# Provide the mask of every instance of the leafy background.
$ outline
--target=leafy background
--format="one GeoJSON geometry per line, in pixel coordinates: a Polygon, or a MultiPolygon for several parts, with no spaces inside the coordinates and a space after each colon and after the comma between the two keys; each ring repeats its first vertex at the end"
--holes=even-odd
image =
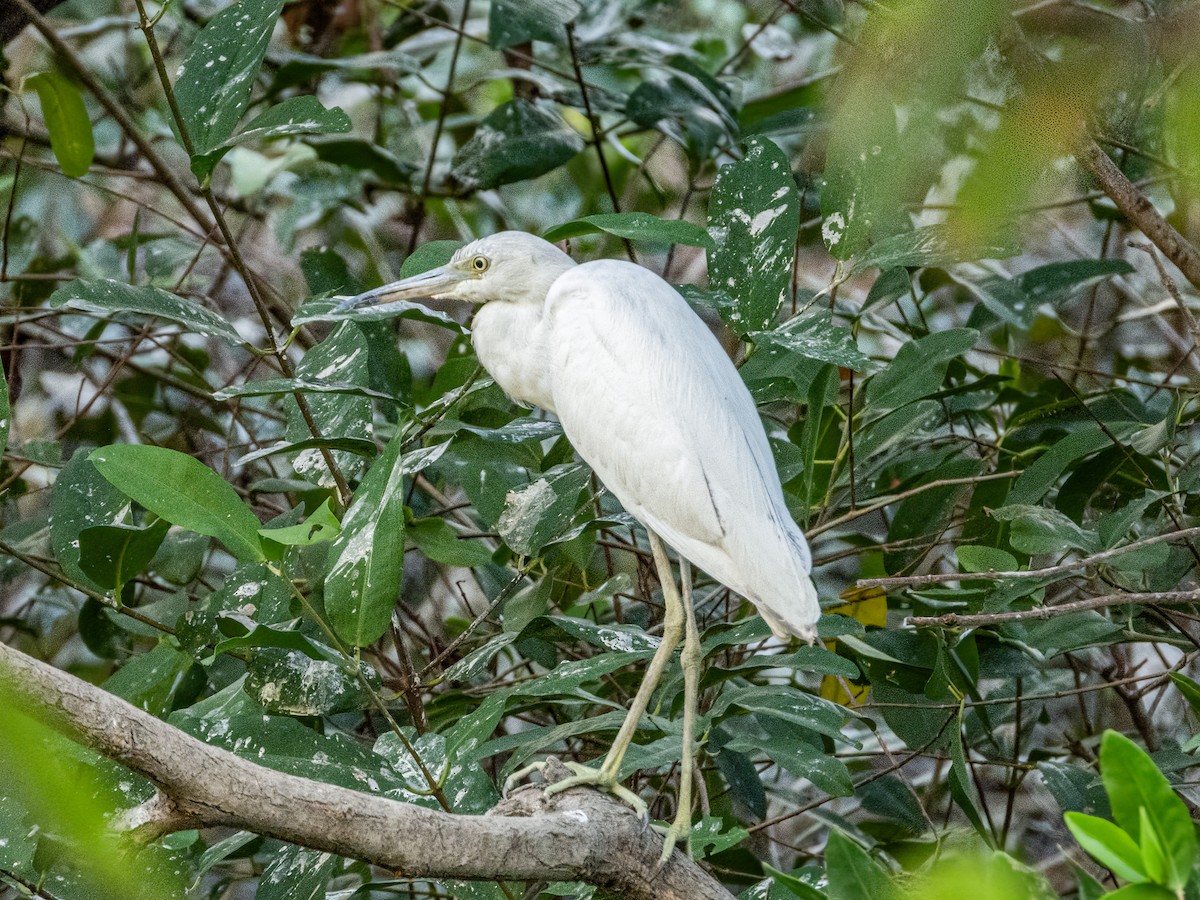
{"type": "MultiPolygon", "coordinates": [[[[1188,240],[1199,238],[1200,16],[1194,3],[893,3],[569,0],[441,2],[72,3],[53,10],[57,47],[30,29],[7,46],[0,175],[4,370],[0,639],[92,681],[199,737],[285,771],[465,814],[489,809],[505,776],[547,751],[586,761],[606,750],[653,646],[661,605],[643,534],[577,461],[553,420],[512,405],[477,366],[459,309],[409,309],[396,319],[331,322],[329,299],[435,266],[470,238],[511,227],[566,241],[575,257],[626,256],[664,275],[720,333],[761,407],[792,510],[814,544],[823,646],[783,646],[741,600],[712,582],[696,587],[704,644],[702,783],[693,852],[744,898],[979,895],[1095,897],[1122,883],[1125,897],[1198,896],[1193,835],[1196,623],[1196,295],[1070,158],[1089,132],[1188,240]]],[[[0,741],[0,885],[58,897],[138,894],[146,885],[55,845],[100,840],[86,823],[147,796],[148,785],[60,740],[49,748],[14,726],[0,741]]],[[[522,885],[410,883],[366,865],[247,835],[203,832],[166,838],[156,876],[195,896],[521,896],[522,885]]],[[[682,684],[677,668],[659,691],[626,768],[658,819],[672,817],[682,684]]],[[[586,885],[533,885],[543,897],[591,897],[586,885]]]]}

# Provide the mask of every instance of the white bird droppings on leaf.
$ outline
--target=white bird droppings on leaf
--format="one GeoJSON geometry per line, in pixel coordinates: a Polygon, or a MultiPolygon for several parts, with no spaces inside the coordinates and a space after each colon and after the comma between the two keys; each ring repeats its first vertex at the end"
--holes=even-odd
{"type": "Polygon", "coordinates": [[[556,495],[552,486],[544,477],[519,491],[509,491],[506,495],[506,506],[497,523],[497,530],[508,546],[519,553],[528,554],[535,549],[530,544],[540,520],[556,499],[556,495]]]}

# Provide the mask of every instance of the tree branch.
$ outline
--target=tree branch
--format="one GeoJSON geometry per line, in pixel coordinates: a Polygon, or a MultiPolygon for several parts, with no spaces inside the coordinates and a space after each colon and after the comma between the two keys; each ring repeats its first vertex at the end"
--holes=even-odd
{"type": "Polygon", "coordinates": [[[1200,251],[1159,214],[1150,201],[1124,174],[1094,139],[1088,137],[1083,140],[1075,155],[1079,163],[1089,171],[1116,206],[1182,273],[1193,286],[1200,289],[1200,251]]]}
{"type": "Polygon", "coordinates": [[[664,900],[731,900],[731,893],[679,850],[660,868],[661,837],[616,799],[589,789],[575,789],[548,799],[539,785],[527,785],[485,816],[452,815],[267,769],[196,739],[96,687],[0,643],[0,679],[12,681],[29,712],[83,744],[154,782],[161,794],[115,820],[118,826],[148,840],[182,827],[232,827],[379,865],[412,878],[493,879],[533,881],[560,880],[585,881],[633,898],[664,900]]]}
{"type": "Polygon", "coordinates": [[[1033,609],[998,613],[964,614],[951,613],[938,616],[915,616],[907,618],[906,623],[918,627],[940,626],[947,627],[962,627],[988,625],[1031,620],[1042,620],[1081,611],[1123,605],[1180,604],[1200,602],[1200,589],[1191,591],[1169,592],[1123,593],[1091,597],[1052,606],[1040,606],[1033,609]]]}

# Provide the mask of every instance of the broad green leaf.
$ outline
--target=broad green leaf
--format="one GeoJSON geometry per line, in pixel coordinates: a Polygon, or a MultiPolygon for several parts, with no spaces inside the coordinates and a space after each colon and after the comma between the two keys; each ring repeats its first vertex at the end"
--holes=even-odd
{"type": "Polygon", "coordinates": [[[703,228],[687,221],[664,219],[642,212],[628,212],[590,215],[553,227],[543,234],[544,239],[552,242],[602,232],[636,241],[713,248],[713,240],[703,228]]]}
{"type": "Polygon", "coordinates": [[[405,278],[426,272],[449,263],[455,252],[463,246],[462,242],[450,240],[437,240],[426,242],[417,247],[404,261],[398,273],[398,278],[405,278]]]}
{"type": "Polygon", "coordinates": [[[1112,870],[1118,877],[1131,882],[1145,881],[1147,877],[1141,852],[1131,837],[1117,825],[1105,819],[1076,812],[1067,812],[1064,816],[1065,822],[1081,847],[1102,865],[1112,870]]]}
{"type": "Polygon", "coordinates": [[[166,534],[170,523],[163,518],[153,524],[142,528],[125,525],[97,525],[83,529],[79,536],[79,565],[92,581],[119,596],[122,586],[132,578],[144,571],[154,557],[166,534]]]}
{"type": "MultiPolygon", "coordinates": [[[[310,438],[305,440],[295,441],[284,441],[244,455],[239,460],[239,464],[244,465],[257,460],[281,453],[295,453],[322,448],[341,451],[366,458],[373,458],[379,452],[373,441],[363,438],[310,438]]],[[[303,483],[308,490],[313,488],[312,484],[303,483]]]]}
{"type": "Polygon", "coordinates": [[[268,857],[268,861],[261,874],[255,894],[255,900],[315,900],[326,896],[326,888],[339,867],[339,856],[289,844],[284,846],[268,857]]]}
{"type": "Polygon", "coordinates": [[[1023,471],[1014,483],[1006,501],[1007,504],[1029,504],[1038,502],[1056,483],[1068,466],[1082,458],[1103,449],[1113,446],[1111,437],[1097,425],[1082,426],[1059,440],[1023,471]]]}
{"type": "Polygon", "coordinates": [[[77,280],[56,290],[49,299],[49,306],[57,308],[65,305],[71,308],[99,314],[128,313],[158,317],[174,322],[195,333],[219,337],[233,344],[240,345],[245,344],[232,325],[218,315],[192,300],[153,287],[133,285],[110,279],[77,280]]]}
{"type": "Polygon", "coordinates": [[[991,846],[991,836],[976,805],[974,783],[969,773],[962,737],[962,716],[960,712],[955,723],[951,727],[950,739],[951,763],[948,781],[952,797],[983,841],[991,846]]]}
{"type": "Polygon", "coordinates": [[[484,190],[540,176],[566,163],[584,147],[583,138],[565,123],[558,111],[546,102],[534,103],[517,97],[505,103],[493,111],[480,123],[471,139],[459,149],[452,161],[451,179],[465,190],[484,190]]]}
{"type": "Polygon", "coordinates": [[[400,466],[402,435],[397,435],[363,478],[342,521],[342,530],[330,546],[324,600],[330,623],[339,637],[356,647],[371,645],[386,632],[401,587],[405,540],[403,475],[400,466]]]}
{"type": "Polygon", "coordinates": [[[427,558],[448,565],[473,567],[485,564],[492,558],[492,551],[477,540],[463,540],[446,521],[439,517],[430,517],[416,520],[407,529],[408,537],[427,558]]]}
{"type": "Polygon", "coordinates": [[[496,523],[496,528],[504,542],[516,553],[522,556],[532,556],[564,533],[580,504],[581,493],[589,483],[592,472],[585,466],[571,463],[553,467],[523,489],[507,492],[505,506],[496,523]]]}
{"type": "Polygon", "coordinates": [[[1018,561],[1012,554],[998,548],[979,546],[960,546],[954,551],[963,571],[973,573],[995,571],[1001,572],[1008,571],[1014,571],[1018,569],[1018,561]]]}
{"type": "Polygon", "coordinates": [[[266,140],[300,134],[339,133],[349,131],[351,127],[350,120],[340,108],[329,109],[323,106],[316,97],[305,95],[288,98],[260,113],[242,130],[208,153],[198,154],[192,158],[192,172],[202,181],[208,179],[216,165],[225,154],[235,146],[258,140],[266,140]]]}
{"type": "Polygon", "coordinates": [[[151,651],[134,656],[103,683],[105,690],[158,717],[165,717],[179,702],[190,703],[204,684],[204,677],[191,681],[184,677],[195,665],[192,657],[174,648],[170,642],[163,640],[151,651]]]}
{"type": "Polygon", "coordinates": [[[772,685],[751,685],[726,689],[720,695],[709,712],[715,721],[727,710],[734,706],[760,716],[772,717],[807,728],[843,742],[851,742],[840,730],[851,714],[843,707],[795,688],[772,685]]]}
{"type": "Polygon", "coordinates": [[[328,715],[365,709],[371,701],[363,681],[370,683],[377,680],[374,670],[366,664],[361,664],[362,680],[346,667],[353,662],[316,659],[303,651],[259,646],[249,660],[244,689],[259,702],[268,713],[307,717],[328,715]]]}
{"type": "Polygon", "coordinates": [[[296,391],[308,393],[342,394],[379,399],[395,403],[401,402],[391,395],[356,384],[345,382],[314,381],[309,379],[293,378],[272,378],[245,382],[239,385],[228,386],[213,393],[213,399],[223,401],[238,397],[272,396],[283,394],[290,394],[296,391]]]}
{"type": "Polygon", "coordinates": [[[896,895],[889,876],[861,847],[837,829],[830,831],[825,850],[826,871],[828,883],[825,894],[832,900],[862,900],[867,897],[876,900],[886,900],[896,895]]]}
{"type": "Polygon", "coordinates": [[[789,291],[794,248],[800,221],[799,198],[787,156],[766,137],[756,136],[746,139],[744,158],[720,168],[710,197],[708,230],[716,246],[708,252],[710,286],[726,291],[734,299],[734,308],[727,323],[738,334],[770,329],[789,291]]]}
{"type": "Polygon", "coordinates": [[[942,386],[949,363],[974,347],[980,334],[975,330],[962,328],[936,332],[903,344],[890,364],[882,371],[873,376],[867,384],[866,405],[869,410],[894,409],[934,393],[942,386]]]}
{"type": "Polygon", "coordinates": [[[1064,812],[1077,812],[1107,818],[1111,817],[1111,809],[1099,774],[1092,769],[1065,762],[1044,760],[1036,765],[1045,785],[1064,812]]]}
{"type": "Polygon", "coordinates": [[[319,508],[302,523],[278,528],[260,528],[258,533],[263,538],[288,546],[307,546],[333,539],[340,531],[340,523],[331,510],[331,499],[327,499],[319,508]]]}
{"type": "MultiPolygon", "coordinates": [[[[1112,806],[1114,820],[1144,849],[1147,845],[1142,835],[1142,813],[1144,809],[1161,844],[1166,870],[1175,879],[1188,877],[1197,853],[1195,831],[1186,805],[1175,793],[1167,780],[1149,756],[1129,739],[1115,731],[1106,730],[1101,743],[1101,775],[1112,806]]],[[[1174,888],[1181,886],[1175,880],[1166,886],[1174,888]]]]}
{"type": "Polygon", "coordinates": [[[1172,672],[1169,676],[1176,687],[1180,692],[1194,712],[1200,715],[1200,684],[1182,673],[1172,672]]]}
{"type": "Polygon", "coordinates": [[[488,42],[493,49],[503,49],[534,40],[543,41],[560,45],[565,43],[566,36],[565,27],[579,15],[582,7],[578,0],[494,0],[490,5],[488,42]]]}
{"type": "Polygon", "coordinates": [[[735,824],[729,824],[722,819],[714,816],[706,816],[692,826],[689,838],[693,850],[701,859],[721,852],[740,843],[750,836],[745,828],[735,824]]]}
{"type": "Polygon", "coordinates": [[[89,459],[88,449],[79,449],[63,468],[56,479],[50,496],[50,545],[66,576],[102,591],[104,586],[94,583],[80,565],[80,535],[88,527],[114,524],[129,506],[128,499],[101,474],[89,459]]]}
{"type": "Polygon", "coordinates": [[[81,95],[72,82],[55,72],[47,71],[28,77],[25,84],[34,88],[38,95],[46,127],[49,132],[51,148],[64,174],[76,179],[87,173],[93,161],[95,152],[92,126],[81,95]]]}
{"type": "Polygon", "coordinates": [[[972,290],[979,295],[987,308],[1002,319],[1019,328],[1027,330],[1033,325],[1038,306],[1046,303],[1055,304],[1063,302],[1083,286],[1100,278],[1130,273],[1135,270],[1127,261],[1119,259],[1094,259],[1052,263],[1035,268],[1010,279],[990,278],[972,285],[972,290]]]}
{"type": "Polygon", "coordinates": [[[798,354],[806,358],[821,361],[860,372],[866,371],[871,365],[871,360],[860,351],[850,329],[834,325],[828,313],[819,313],[802,319],[792,319],[776,330],[751,332],[746,337],[759,347],[774,347],[798,354]]]}
{"type": "Polygon", "coordinates": [[[1166,854],[1162,839],[1158,832],[1145,807],[1140,807],[1139,812],[1140,849],[1143,866],[1149,881],[1176,889],[1182,886],[1178,871],[1173,868],[1172,861],[1166,854]]]}
{"type": "Polygon", "coordinates": [[[1030,554],[1051,553],[1062,553],[1071,548],[1076,548],[1095,553],[1099,548],[1099,541],[1095,534],[1082,528],[1058,510],[1033,505],[1017,504],[989,510],[988,514],[999,521],[1010,523],[1010,542],[1017,551],[1030,554]]]}
{"type": "Polygon", "coordinates": [[[960,262],[988,258],[1003,258],[1013,255],[1017,248],[1005,244],[993,243],[965,245],[955,231],[943,225],[931,225],[891,236],[877,243],[855,260],[848,274],[854,275],[872,268],[889,269],[898,267],[909,268],[936,266],[940,267],[960,262]]]}
{"type": "Polygon", "coordinates": [[[228,139],[248,106],[252,89],[280,12],[285,0],[240,0],[214,15],[195,39],[176,75],[174,93],[196,157],[202,157],[214,150],[228,139]]]}
{"type": "Polygon", "coordinates": [[[261,561],[264,555],[257,533],[261,523],[232,487],[217,473],[194,458],[167,448],[141,445],[111,445],[92,451],[89,458],[103,476],[126,495],[161,518],[183,528],[218,539],[240,562],[261,561]]]}
{"type": "MultiPolygon", "coordinates": [[[[889,572],[907,571],[914,562],[924,556],[948,524],[960,501],[972,489],[969,483],[952,483],[929,489],[903,500],[895,511],[887,531],[888,540],[895,548],[884,553],[884,567],[889,572]]],[[[982,474],[986,467],[982,461],[968,458],[956,458],[940,466],[930,474],[928,481],[953,480],[974,477],[982,474]]]]}
{"type": "Polygon", "coordinates": [[[625,106],[625,114],[637,125],[659,131],[684,147],[693,166],[697,166],[709,158],[714,148],[722,144],[732,146],[737,140],[736,106],[729,86],[715,78],[697,61],[680,54],[666,59],[665,64],[651,70],[651,79],[639,85],[629,96],[625,106]]]}
{"type": "Polygon", "coordinates": [[[819,789],[832,796],[853,796],[854,788],[849,771],[842,761],[824,752],[796,735],[794,724],[767,716],[756,717],[766,736],[743,732],[739,728],[733,740],[726,744],[726,748],[759,757],[764,754],[772,761],[795,775],[806,779],[819,789]]]}
{"type": "Polygon", "coordinates": [[[1177,894],[1161,886],[1143,882],[1144,883],[1129,884],[1115,890],[1102,894],[1104,900],[1178,900],[1177,894]]]}

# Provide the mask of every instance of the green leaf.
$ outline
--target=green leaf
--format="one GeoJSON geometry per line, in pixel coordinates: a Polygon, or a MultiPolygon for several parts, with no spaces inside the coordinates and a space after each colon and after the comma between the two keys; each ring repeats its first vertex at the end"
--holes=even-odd
{"type": "Polygon", "coordinates": [[[723,144],[731,146],[737,139],[736,108],[730,88],[720,80],[715,78],[696,61],[680,54],[670,57],[652,70],[652,79],[641,84],[630,94],[625,105],[625,113],[637,125],[659,131],[684,147],[694,167],[708,160],[714,148],[723,144]]]}
{"type": "MultiPolygon", "coordinates": [[[[251,655],[243,688],[259,702],[268,713],[296,716],[321,716],[364,709],[370,702],[370,696],[360,679],[346,667],[354,663],[314,658],[304,651],[261,646],[251,655]]],[[[361,673],[369,683],[377,680],[374,670],[361,663],[361,673]]]]}
{"type": "Polygon", "coordinates": [[[1174,672],[1168,674],[1171,680],[1195,713],[1200,714],[1200,684],[1182,673],[1174,672]]]}
{"type": "Polygon", "coordinates": [[[556,109],[544,102],[535,104],[519,97],[503,104],[493,111],[480,123],[471,139],[459,149],[452,161],[451,179],[465,190],[486,190],[510,183],[538,177],[566,163],[584,147],[583,138],[566,124],[556,109]]]}
{"type": "MultiPolygon", "coordinates": [[[[244,455],[239,459],[239,464],[244,465],[257,460],[281,453],[298,453],[308,450],[323,448],[341,451],[365,458],[373,458],[379,452],[373,441],[362,438],[310,438],[292,442],[284,441],[244,455]]],[[[312,485],[308,483],[307,488],[312,489],[312,485]]]]}
{"type": "Polygon", "coordinates": [[[403,476],[400,465],[402,435],[397,435],[364,477],[343,520],[341,532],[330,546],[324,600],[330,623],[339,637],[356,647],[371,645],[386,632],[401,587],[405,539],[403,476]]]}
{"type": "Polygon", "coordinates": [[[78,280],[57,289],[49,298],[49,305],[54,308],[65,306],[93,313],[131,313],[162,318],[172,321],[195,333],[216,336],[236,345],[245,344],[233,326],[218,315],[190,300],[157,288],[133,285],[110,279],[78,280]]]}
{"type": "Polygon", "coordinates": [[[285,0],[240,0],[213,16],[194,41],[177,73],[173,90],[196,157],[202,157],[219,147],[230,137],[249,104],[251,92],[277,20],[285,0]]]}
{"type": "Polygon", "coordinates": [[[1036,765],[1045,785],[1064,812],[1078,812],[1107,818],[1111,816],[1111,809],[1099,775],[1092,769],[1064,762],[1044,760],[1036,765]]]}
{"type": "Polygon", "coordinates": [[[1173,889],[1181,886],[1188,876],[1196,857],[1197,845],[1194,828],[1186,805],[1177,795],[1151,758],[1132,741],[1115,731],[1106,730],[1101,743],[1101,775],[1112,806],[1114,820],[1145,850],[1147,843],[1142,833],[1144,809],[1154,830],[1154,839],[1160,842],[1166,871],[1171,879],[1167,885],[1173,889]]]}
{"type": "Polygon", "coordinates": [[[997,572],[1014,571],[1018,569],[1018,561],[1012,554],[998,548],[978,546],[959,546],[955,551],[958,560],[963,570],[971,573],[997,571],[997,572]]]}
{"type": "Polygon", "coordinates": [[[1082,848],[1102,865],[1110,869],[1119,877],[1126,881],[1139,882],[1147,880],[1141,852],[1131,837],[1114,823],[1098,817],[1075,812],[1067,812],[1064,816],[1065,823],[1082,848]]]}
{"type": "Polygon", "coordinates": [[[873,376],[867,384],[866,397],[867,408],[873,410],[894,409],[936,392],[942,386],[949,363],[974,347],[979,335],[976,330],[961,328],[936,332],[903,344],[887,368],[873,376]]]}
{"type": "Polygon", "coordinates": [[[326,896],[326,888],[339,867],[339,856],[290,844],[284,846],[270,855],[259,879],[254,900],[315,900],[326,896]]]}
{"type": "Polygon", "coordinates": [[[25,84],[34,88],[38,95],[45,123],[50,136],[51,148],[64,174],[77,179],[87,173],[93,161],[95,151],[92,125],[80,93],[71,81],[54,72],[46,71],[27,77],[25,84]]]}
{"type": "Polygon", "coordinates": [[[842,761],[824,752],[796,735],[794,724],[768,716],[756,717],[767,737],[737,730],[736,737],[724,746],[729,749],[757,756],[765,753],[769,759],[790,772],[808,781],[831,796],[853,796],[854,788],[849,770],[842,761]]]}
{"type": "Polygon", "coordinates": [[[496,528],[504,542],[516,553],[522,556],[532,556],[565,532],[580,504],[580,495],[590,482],[591,470],[579,464],[564,464],[550,468],[538,479],[520,490],[509,491],[506,495],[505,506],[496,523],[496,528]]]}
{"type": "Polygon", "coordinates": [[[664,219],[642,212],[598,214],[575,219],[547,230],[543,235],[545,240],[553,242],[585,235],[603,232],[634,241],[682,245],[707,248],[714,247],[712,239],[704,228],[686,221],[664,219]]]}
{"type": "Polygon", "coordinates": [[[836,829],[830,831],[825,850],[826,871],[828,883],[825,894],[832,900],[862,900],[867,897],[876,900],[885,900],[895,895],[890,879],[884,869],[859,846],[842,832],[836,829]]]}
{"type": "Polygon", "coordinates": [[[730,688],[722,692],[710,711],[710,715],[716,720],[731,707],[735,706],[761,717],[770,717],[811,729],[816,732],[844,742],[850,741],[841,731],[842,726],[850,714],[845,708],[797,689],[774,685],[750,685],[730,688]]]}
{"type": "Polygon", "coordinates": [[[86,529],[93,526],[113,524],[128,507],[128,499],[101,474],[89,459],[88,449],[79,449],[59,473],[52,488],[50,500],[50,545],[65,574],[74,580],[103,590],[102,586],[94,582],[80,566],[80,535],[86,529]]]}
{"type": "Polygon", "coordinates": [[[342,394],[379,399],[395,403],[401,402],[394,396],[356,384],[345,382],[329,382],[298,378],[272,378],[245,382],[239,385],[232,385],[213,392],[213,399],[223,401],[238,397],[272,396],[300,391],[309,393],[342,394]]]}
{"type": "Polygon", "coordinates": [[[1003,244],[990,243],[973,245],[965,245],[953,229],[943,225],[932,225],[888,237],[880,241],[856,259],[848,274],[853,275],[871,268],[889,269],[896,267],[911,268],[948,265],[969,260],[1009,257],[1016,252],[1016,248],[1003,244]]]}
{"type": "Polygon", "coordinates": [[[176,706],[181,693],[185,694],[190,690],[192,696],[184,701],[189,703],[203,683],[203,679],[197,684],[189,682],[183,677],[193,667],[194,661],[191,656],[176,649],[167,641],[162,641],[149,652],[134,656],[103,683],[105,690],[158,717],[163,717],[176,706]]]}
{"type": "Polygon", "coordinates": [[[139,445],[110,445],[91,452],[89,458],[103,476],[125,494],[161,518],[183,528],[218,539],[240,562],[259,561],[265,558],[257,533],[261,523],[232,487],[214,471],[194,458],[167,448],[139,445]]]}
{"type": "Polygon", "coordinates": [[[0,455],[7,449],[11,425],[11,406],[6,374],[0,365],[0,455]]]}
{"type": "Polygon", "coordinates": [[[998,509],[988,510],[989,515],[998,520],[1011,523],[1010,542],[1019,552],[1032,554],[1049,553],[1061,553],[1072,547],[1095,553],[1099,548],[1099,541],[1095,534],[1082,528],[1058,510],[1033,505],[1007,505],[998,509]]]}
{"type": "Polygon", "coordinates": [[[263,538],[288,546],[307,546],[333,539],[340,533],[340,523],[331,510],[332,499],[327,499],[320,507],[302,523],[278,528],[260,528],[258,533],[263,538]]]}
{"type": "Polygon", "coordinates": [[[1023,471],[1014,483],[1006,501],[1007,504],[1029,504],[1038,502],[1054,485],[1069,466],[1081,458],[1113,445],[1110,435],[1096,424],[1084,424],[1056,442],[1023,471]]]}
{"type": "Polygon", "coordinates": [[[818,360],[859,372],[866,371],[871,365],[871,360],[860,351],[850,330],[833,324],[829,313],[818,313],[801,319],[792,319],[779,328],[772,331],[751,332],[747,337],[759,347],[772,347],[798,354],[808,359],[818,360]]]}
{"type": "Polygon", "coordinates": [[[339,108],[327,109],[314,96],[306,95],[288,98],[265,110],[253,119],[244,129],[209,152],[195,155],[192,160],[192,172],[202,181],[206,180],[222,157],[235,146],[257,140],[266,140],[300,134],[340,133],[350,131],[351,123],[347,115],[339,108]]]}
{"type": "Polygon", "coordinates": [[[1134,272],[1133,266],[1122,259],[1085,259],[1050,264],[1037,267],[1010,279],[990,278],[973,285],[973,291],[980,295],[985,306],[1002,319],[1025,331],[1033,325],[1037,308],[1044,303],[1057,304],[1063,302],[1080,288],[1096,279],[1134,272]]]}
{"type": "Polygon", "coordinates": [[[119,596],[123,585],[146,569],[164,539],[170,523],[163,518],[153,524],[143,528],[124,525],[97,525],[83,529],[79,536],[79,565],[93,582],[119,596]]]}
{"type": "Polygon", "coordinates": [[[968,769],[962,738],[962,716],[960,711],[955,724],[951,728],[950,740],[951,766],[948,781],[951,793],[955,802],[963,812],[981,839],[990,846],[992,842],[990,834],[975,803],[974,785],[968,769]]]}
{"type": "Polygon", "coordinates": [[[581,4],[576,0],[492,0],[489,13],[489,31],[488,42],[493,49],[504,49],[533,40],[537,40],[560,45],[565,43],[565,26],[573,21],[581,12],[581,4]]]}
{"type": "Polygon", "coordinates": [[[699,858],[705,858],[714,855],[739,844],[749,836],[749,832],[744,828],[735,824],[728,824],[720,818],[713,816],[706,816],[692,826],[689,837],[693,851],[698,853],[699,858]]]}
{"type": "Polygon", "coordinates": [[[492,551],[477,540],[463,540],[446,521],[438,517],[430,517],[416,520],[407,529],[408,537],[425,556],[433,561],[448,565],[473,567],[485,564],[492,558],[492,551]]]}
{"type": "Polygon", "coordinates": [[[709,202],[709,231],[716,245],[708,253],[710,286],[726,291],[734,300],[734,308],[727,323],[738,334],[770,329],[789,291],[794,248],[800,222],[799,198],[787,156],[766,137],[754,136],[746,139],[744,159],[720,167],[709,202]]]}

